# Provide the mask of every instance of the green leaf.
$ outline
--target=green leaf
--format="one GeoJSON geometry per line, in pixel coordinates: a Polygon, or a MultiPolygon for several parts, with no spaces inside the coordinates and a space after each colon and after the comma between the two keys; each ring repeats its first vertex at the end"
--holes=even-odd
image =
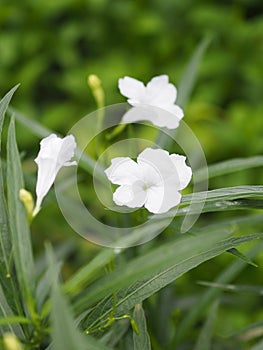
{"type": "Polygon", "coordinates": [[[258,267],[258,265],[256,264],[250,259],[242,253],[235,248],[232,248],[227,251],[228,252],[241,259],[246,262],[246,263],[251,265],[255,267],[258,267]]]}
{"type": "Polygon", "coordinates": [[[224,291],[226,291],[238,293],[250,293],[257,294],[261,296],[263,295],[263,287],[261,286],[247,285],[243,285],[225,284],[212,282],[200,281],[199,280],[198,284],[204,286],[216,288],[221,289],[224,291]]]}
{"type": "Polygon", "coordinates": [[[216,300],[212,305],[209,312],[208,316],[202,329],[199,335],[198,339],[194,348],[194,350],[210,350],[212,347],[212,338],[215,321],[218,307],[218,300],[216,300]]]}
{"type": "Polygon", "coordinates": [[[19,190],[24,187],[22,171],[15,135],[15,130],[14,121],[12,118],[8,131],[7,154],[7,175],[8,181],[7,186],[8,208],[10,227],[12,239],[13,253],[16,271],[20,290],[24,298],[28,303],[29,308],[32,308],[32,295],[34,294],[35,284],[35,279],[33,259],[29,227],[28,225],[26,212],[24,206],[19,198],[19,190]]]}
{"type": "Polygon", "coordinates": [[[5,325],[9,325],[17,323],[22,324],[29,324],[33,322],[27,318],[20,316],[8,316],[10,317],[0,318],[0,326],[5,325]]]}
{"type": "MultiPolygon", "coordinates": [[[[108,275],[100,279],[99,281],[89,288],[84,297],[80,298],[75,304],[77,312],[81,312],[85,308],[87,308],[112,293],[120,292],[117,296],[117,301],[115,311],[117,316],[124,314],[136,304],[147,298],[191,269],[231,248],[256,239],[263,238],[263,233],[233,238],[226,238],[230,235],[229,231],[223,231],[219,230],[212,234],[209,232],[202,233],[195,236],[186,235],[155,249],[148,253],[132,260],[124,266],[118,268],[108,275]]],[[[111,309],[108,301],[106,306],[100,306],[101,316],[95,320],[92,320],[92,314],[97,314],[99,310],[94,309],[92,313],[87,316],[87,325],[92,326],[102,319],[109,316],[111,309]]]]}
{"type": "MultiPolygon", "coordinates": [[[[14,315],[7,301],[1,285],[0,286],[0,319],[4,320],[7,319],[11,319],[15,316],[14,315]]],[[[0,335],[2,335],[6,332],[11,332],[17,335],[20,339],[24,339],[24,334],[22,329],[20,325],[16,324],[12,324],[11,322],[8,322],[3,324],[0,328],[0,335]]]]}
{"type": "MultiPolygon", "coordinates": [[[[11,247],[11,237],[9,227],[7,212],[7,206],[5,197],[4,184],[2,170],[2,160],[0,156],[0,274],[1,282],[3,290],[2,293],[5,293],[7,300],[13,304],[15,297],[12,292],[12,282],[10,278],[10,257],[12,256],[11,247]]],[[[12,97],[18,86],[16,86],[6,94],[0,102],[0,153],[1,151],[1,136],[4,119],[6,111],[12,97]]]]}
{"type": "MultiPolygon", "coordinates": [[[[2,126],[3,128],[4,119],[8,106],[11,100],[14,93],[17,89],[19,85],[17,85],[13,88],[1,99],[0,104],[0,140],[1,140],[2,126]]],[[[1,150],[1,142],[0,143],[0,152],[1,150]]]]}
{"type": "Polygon", "coordinates": [[[200,209],[199,204],[205,203],[201,211],[203,212],[216,211],[223,211],[225,210],[263,208],[263,201],[258,199],[263,199],[263,186],[235,186],[231,187],[217,189],[208,191],[198,192],[192,194],[184,195],[182,198],[181,203],[179,209],[171,210],[165,214],[156,215],[155,218],[158,219],[168,217],[172,217],[189,213],[193,214],[200,213],[200,209]]]}
{"type": "Polygon", "coordinates": [[[138,328],[139,332],[137,335],[134,331],[133,334],[134,350],[151,350],[151,345],[149,335],[147,331],[147,326],[144,311],[141,304],[137,304],[134,309],[133,316],[133,318],[138,328]]]}
{"type": "MultiPolygon", "coordinates": [[[[196,303],[195,307],[190,310],[186,315],[178,326],[173,340],[173,344],[174,348],[184,337],[186,337],[191,328],[198,320],[203,313],[207,306],[211,303],[220,295],[221,291],[215,288],[209,288],[202,296],[201,298],[198,298],[198,303],[196,303]]],[[[214,282],[221,284],[227,283],[234,279],[248,264],[241,260],[236,260],[228,267],[216,278],[214,282]]],[[[262,241],[261,243],[256,245],[247,255],[251,258],[255,257],[262,249],[263,245],[262,241]]]]}
{"type": "Polygon", "coordinates": [[[50,247],[46,249],[50,266],[50,284],[52,285],[51,302],[52,307],[51,310],[52,334],[52,342],[53,340],[52,350],[70,350],[74,349],[83,350],[110,350],[110,348],[105,346],[92,337],[87,335],[86,336],[82,335],[76,327],[74,319],[69,306],[64,296],[60,291],[60,287],[58,283],[57,276],[56,262],[52,251],[50,247]]]}
{"type": "MultiPolygon", "coordinates": [[[[212,178],[244,170],[263,166],[263,156],[254,156],[256,157],[242,158],[232,159],[225,161],[221,162],[208,166],[208,170],[209,178],[212,178]]],[[[206,176],[207,172],[207,168],[203,169],[199,169],[194,175],[197,182],[202,181],[206,176]]]]}
{"type": "Polygon", "coordinates": [[[210,36],[206,36],[199,44],[196,49],[187,66],[183,74],[178,87],[178,95],[176,103],[181,106],[184,107],[188,101],[190,97],[195,84],[198,70],[200,63],[205,52],[211,41],[211,37],[210,36]]]}

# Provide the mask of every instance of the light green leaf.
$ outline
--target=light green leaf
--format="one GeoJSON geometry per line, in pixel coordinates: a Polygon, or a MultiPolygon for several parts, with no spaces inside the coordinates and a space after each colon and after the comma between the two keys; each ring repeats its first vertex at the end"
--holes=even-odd
{"type": "MultiPolygon", "coordinates": [[[[253,156],[255,157],[243,158],[232,159],[225,161],[221,162],[208,166],[208,170],[209,178],[212,178],[244,170],[263,166],[263,156],[253,156]]],[[[202,181],[205,177],[206,179],[207,168],[203,169],[199,169],[195,174],[195,181],[202,181]]]]}
{"type": "Polygon", "coordinates": [[[7,187],[8,209],[9,218],[12,241],[14,261],[20,290],[24,298],[28,303],[29,308],[32,308],[31,298],[34,293],[35,285],[35,279],[33,259],[29,227],[28,225],[26,212],[24,206],[19,198],[19,190],[24,187],[22,171],[15,135],[15,130],[14,121],[12,118],[8,131],[7,154],[7,176],[8,180],[7,187]]]}
{"type": "Polygon", "coordinates": [[[133,316],[133,318],[138,328],[139,332],[137,335],[134,331],[133,334],[134,350],[151,350],[151,345],[149,335],[147,331],[147,326],[144,311],[141,304],[137,304],[134,309],[133,316]]]}
{"type": "Polygon", "coordinates": [[[210,350],[212,347],[212,338],[214,326],[215,323],[218,306],[218,300],[216,300],[212,305],[209,312],[208,316],[202,329],[197,340],[194,350],[210,350]]]}
{"type": "MultiPolygon", "coordinates": [[[[256,239],[263,238],[263,234],[257,234],[228,239],[230,232],[218,230],[212,234],[209,232],[202,233],[195,236],[186,235],[155,249],[148,253],[132,260],[124,266],[118,268],[91,286],[84,296],[77,301],[75,306],[77,311],[80,312],[112,293],[120,292],[117,296],[117,301],[115,311],[117,316],[124,314],[136,304],[147,298],[191,269],[231,248],[256,239]]],[[[109,316],[111,309],[107,301],[107,307],[99,307],[103,311],[100,317],[92,320],[94,314],[98,316],[98,309],[87,316],[87,326],[93,326],[100,320],[102,320],[109,316]]]]}
{"type": "Polygon", "coordinates": [[[20,316],[8,316],[10,317],[0,318],[0,326],[4,325],[19,324],[29,324],[33,322],[27,318],[20,316]]]}

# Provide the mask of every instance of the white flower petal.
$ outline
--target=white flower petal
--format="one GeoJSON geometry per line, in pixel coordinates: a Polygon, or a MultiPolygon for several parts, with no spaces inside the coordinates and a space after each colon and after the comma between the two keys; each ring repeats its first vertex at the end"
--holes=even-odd
{"type": "Polygon", "coordinates": [[[148,101],[148,103],[157,106],[171,105],[175,102],[177,94],[177,91],[174,85],[168,82],[168,76],[166,75],[160,75],[162,76],[155,77],[147,84],[146,89],[146,93],[148,101]]]}
{"type": "Polygon", "coordinates": [[[114,202],[118,205],[123,205],[127,206],[131,208],[138,208],[143,206],[145,202],[146,198],[146,192],[143,188],[143,183],[139,181],[138,181],[132,185],[123,185],[117,188],[118,189],[114,192],[113,197],[114,202]]]}
{"type": "MultiPolygon", "coordinates": [[[[169,179],[172,175],[176,176],[175,168],[173,163],[167,151],[160,149],[155,149],[147,148],[142,152],[141,152],[137,158],[137,161],[139,165],[146,163],[148,164],[156,170],[159,174],[162,182],[165,182],[168,177],[169,179]]],[[[178,179],[179,181],[179,177],[177,177],[178,179]]]]}
{"type": "Polygon", "coordinates": [[[118,84],[121,94],[130,99],[130,104],[134,99],[134,103],[138,102],[143,95],[144,97],[145,92],[145,88],[144,84],[140,81],[130,77],[126,77],[119,79],[118,84]]]}
{"type": "Polygon", "coordinates": [[[149,121],[156,126],[161,127],[166,127],[170,129],[174,129],[174,128],[178,127],[180,120],[183,115],[179,111],[179,110],[183,111],[179,107],[175,105],[173,106],[169,106],[170,109],[176,110],[180,118],[176,115],[162,108],[154,106],[146,105],[141,105],[134,107],[127,111],[124,115],[121,122],[124,123],[133,123],[141,121],[149,121]]]}
{"type": "Polygon", "coordinates": [[[192,175],[192,169],[188,166],[186,165],[185,160],[186,162],[186,157],[176,154],[171,154],[170,157],[176,169],[179,179],[180,184],[179,189],[180,190],[186,187],[189,183],[191,179],[192,175]]]}
{"type": "Polygon", "coordinates": [[[151,212],[157,214],[165,213],[175,206],[179,204],[181,200],[181,194],[180,194],[175,186],[171,186],[165,185],[162,187],[163,186],[157,187],[153,187],[147,191],[147,199],[145,204],[145,208],[149,210],[151,212]]]}
{"type": "Polygon", "coordinates": [[[63,138],[58,138],[55,134],[51,134],[40,142],[40,150],[36,159],[35,160],[38,166],[37,182],[36,187],[37,202],[36,203],[35,214],[39,211],[42,201],[54,182],[57,174],[61,167],[66,166],[74,165],[77,163],[70,161],[74,153],[76,146],[74,136],[70,135],[63,138]]]}
{"type": "Polygon", "coordinates": [[[128,157],[118,157],[111,160],[111,166],[106,169],[105,173],[108,178],[113,184],[124,185],[131,185],[131,184],[139,179],[139,171],[138,164],[132,160],[128,157]]]}

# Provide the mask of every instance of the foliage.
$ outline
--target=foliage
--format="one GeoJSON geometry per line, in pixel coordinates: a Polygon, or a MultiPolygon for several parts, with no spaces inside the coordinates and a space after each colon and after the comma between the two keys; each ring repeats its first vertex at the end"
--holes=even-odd
{"type": "MultiPolygon", "coordinates": [[[[262,50],[263,22],[261,1],[228,1],[147,1],[72,0],[51,2],[27,0],[20,4],[14,1],[2,1],[0,17],[1,78],[0,87],[1,95],[17,83],[23,83],[10,105],[10,101],[17,87],[9,91],[0,102],[0,134],[2,138],[0,165],[0,347],[8,350],[9,333],[14,334],[22,349],[117,349],[260,349],[262,345],[262,312],[261,308],[262,282],[262,210],[263,205],[262,176],[262,90],[262,50]],[[209,190],[193,194],[185,192],[175,218],[163,233],[150,242],[120,251],[96,246],[76,235],[68,226],[56,205],[54,195],[50,192],[40,215],[30,224],[25,209],[19,198],[19,190],[25,187],[33,192],[35,184],[35,168],[32,161],[36,154],[38,139],[54,131],[63,134],[82,116],[96,108],[85,80],[90,73],[99,74],[108,104],[123,101],[117,91],[117,79],[127,74],[146,81],[156,74],[168,73],[172,81],[179,81],[179,99],[185,107],[185,120],[200,140],[208,159],[209,190]],[[185,213],[195,214],[193,203],[205,203],[199,221],[186,233],[179,233],[185,213]]],[[[96,195],[90,188],[94,159],[87,153],[80,164],[80,176],[86,175],[82,196],[92,205],[96,195]]],[[[128,239],[135,240],[153,232],[174,213],[172,211],[152,221],[148,231],[138,230],[128,239]]],[[[94,204],[94,211],[102,220],[115,221],[94,204]]],[[[195,180],[201,183],[206,174],[206,169],[198,169],[195,180]]],[[[171,152],[175,150],[175,145],[167,143],[171,152]]]]}

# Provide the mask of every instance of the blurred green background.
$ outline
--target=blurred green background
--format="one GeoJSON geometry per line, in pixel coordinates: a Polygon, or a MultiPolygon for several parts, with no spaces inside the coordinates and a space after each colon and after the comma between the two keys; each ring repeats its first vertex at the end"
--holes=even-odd
{"type": "MultiPolygon", "coordinates": [[[[185,121],[193,127],[204,146],[208,160],[214,161],[234,156],[244,156],[261,153],[263,148],[263,140],[261,131],[263,108],[263,5],[261,0],[210,1],[178,0],[114,0],[68,0],[46,1],[25,0],[21,2],[0,0],[0,94],[3,94],[14,85],[19,82],[21,86],[13,102],[19,110],[54,130],[65,132],[82,116],[95,109],[95,104],[86,83],[86,77],[93,72],[100,77],[106,93],[106,103],[110,104],[124,101],[117,88],[118,78],[128,75],[147,82],[153,75],[168,74],[172,82],[177,85],[188,60],[201,40],[207,35],[211,35],[212,41],[200,67],[198,79],[192,98],[185,111],[185,121]]],[[[19,136],[24,149],[32,149],[32,141],[22,130],[19,136]]]]}
{"type": "MultiPolygon", "coordinates": [[[[99,76],[105,91],[107,105],[125,101],[118,91],[117,84],[119,78],[128,75],[146,82],[157,74],[168,74],[172,83],[177,86],[188,61],[203,38],[210,35],[211,42],[201,63],[196,84],[192,96],[185,109],[185,120],[196,134],[210,163],[235,157],[244,157],[263,154],[263,0],[238,0],[228,1],[202,0],[198,1],[190,0],[55,0],[26,0],[22,1],[0,0],[0,96],[18,83],[22,83],[12,102],[19,111],[57,132],[66,133],[78,119],[97,108],[87,84],[87,76],[93,73],[99,76]]],[[[33,239],[35,250],[42,249],[44,239],[63,241],[65,237],[72,239],[70,245],[61,247],[61,254],[70,253],[69,262],[64,268],[64,276],[70,274],[74,268],[90,258],[97,249],[71,231],[59,211],[52,191],[47,198],[43,209],[33,224],[33,239]]],[[[39,139],[18,124],[17,129],[18,144],[23,155],[27,185],[33,192],[36,168],[33,162],[38,150],[39,139]]],[[[247,184],[262,184],[262,171],[253,169],[211,181],[210,188],[247,184]]],[[[214,272],[205,270],[207,265],[192,272],[179,282],[179,293],[200,293],[204,290],[191,281],[202,278],[210,279],[214,272]]],[[[229,328],[246,324],[252,311],[248,303],[246,316],[236,308],[234,313],[221,312],[226,321],[222,328],[229,328]]],[[[227,263],[229,258],[216,259],[216,272],[227,263]]],[[[206,214],[204,221],[213,222],[218,216],[206,214]]],[[[257,283],[261,275],[248,273],[257,283]]],[[[252,321],[258,320],[261,312],[256,310],[252,321]]],[[[248,283],[246,277],[242,283],[248,283]]]]}

